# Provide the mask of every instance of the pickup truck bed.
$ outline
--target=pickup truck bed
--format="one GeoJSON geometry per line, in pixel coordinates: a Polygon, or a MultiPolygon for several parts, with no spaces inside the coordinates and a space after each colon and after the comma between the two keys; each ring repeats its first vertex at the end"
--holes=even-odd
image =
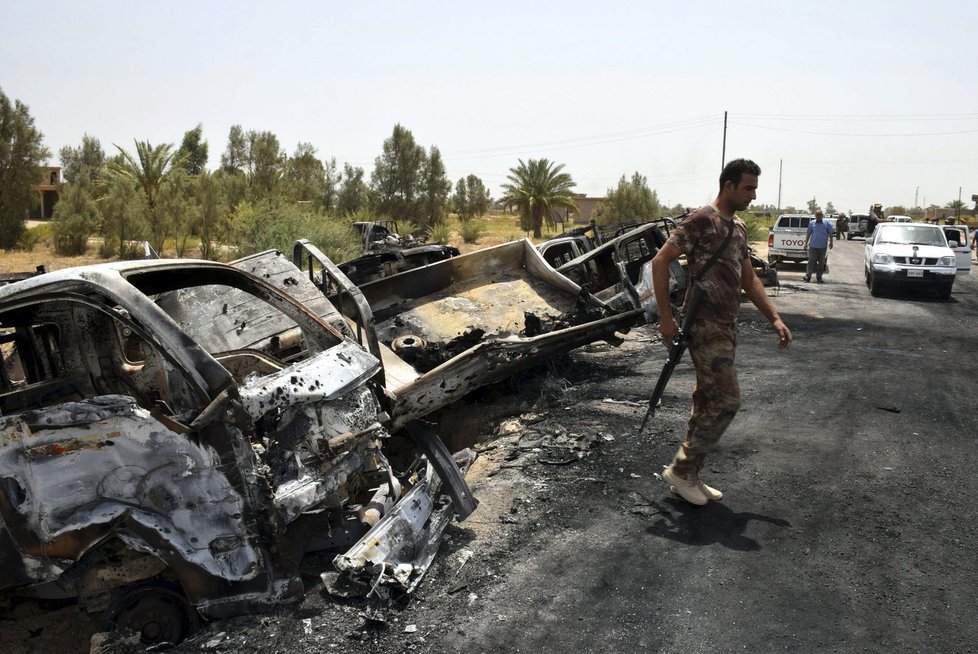
{"type": "Polygon", "coordinates": [[[785,214],[778,217],[768,236],[768,263],[775,263],[786,261],[804,262],[808,260],[808,251],[805,247],[808,223],[814,218],[809,214],[785,214]]]}

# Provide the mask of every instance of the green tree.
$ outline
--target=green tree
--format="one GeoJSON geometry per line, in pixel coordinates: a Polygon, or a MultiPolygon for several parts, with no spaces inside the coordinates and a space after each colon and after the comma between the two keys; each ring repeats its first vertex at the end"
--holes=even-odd
{"type": "Polygon", "coordinates": [[[423,162],[420,174],[420,209],[418,222],[420,227],[426,227],[444,223],[449,195],[451,191],[451,184],[447,177],[445,167],[439,149],[435,146],[431,146],[428,155],[423,162]]]}
{"type": "Polygon", "coordinates": [[[202,136],[202,124],[198,123],[197,127],[185,132],[179,151],[179,156],[183,164],[184,170],[191,175],[198,175],[205,171],[208,160],[208,145],[202,136]]]}
{"type": "Polygon", "coordinates": [[[79,147],[64,146],[59,152],[62,169],[62,176],[67,182],[78,183],[85,181],[97,182],[104,176],[106,161],[106,155],[98,139],[89,135],[85,134],[79,147]]]}
{"type": "Polygon", "coordinates": [[[174,151],[172,143],[153,146],[148,142],[137,142],[135,156],[115,145],[121,155],[109,163],[108,172],[111,177],[128,182],[134,182],[144,195],[150,227],[150,242],[157,252],[161,252],[170,228],[166,221],[170,213],[161,211],[158,202],[158,196],[166,178],[176,170],[181,170],[181,162],[174,151]]]}
{"type": "Polygon", "coordinates": [[[246,161],[247,157],[247,141],[245,133],[240,125],[233,125],[230,129],[228,140],[228,145],[221,158],[221,166],[224,170],[233,171],[245,172],[246,161]]]}
{"type": "Polygon", "coordinates": [[[332,157],[324,163],[324,176],[321,203],[321,207],[326,213],[331,214],[337,211],[337,204],[338,194],[342,178],[342,173],[338,170],[336,158],[332,157]]]}
{"type": "Polygon", "coordinates": [[[820,208],[815,197],[808,201],[807,200],[808,212],[813,214],[820,208]]]}
{"type": "Polygon", "coordinates": [[[283,174],[284,165],[287,158],[285,152],[280,146],[277,136],[269,131],[249,131],[247,136],[248,148],[247,169],[252,197],[257,198],[272,197],[276,192],[283,174]]]}
{"type": "Polygon", "coordinates": [[[507,207],[518,208],[525,230],[533,229],[534,238],[541,238],[543,221],[550,218],[552,211],[563,208],[577,210],[570,190],[576,185],[571,176],[563,172],[564,164],[555,165],[544,157],[538,160],[531,159],[525,164],[521,159],[518,166],[510,169],[509,182],[502,186],[504,192],[503,199],[507,207]]]}
{"type": "Polygon", "coordinates": [[[355,167],[345,163],[337,198],[336,213],[341,216],[348,216],[369,208],[369,188],[364,179],[365,171],[360,167],[355,167]]]}
{"type": "Polygon", "coordinates": [[[38,197],[33,187],[40,181],[42,164],[50,154],[43,144],[43,134],[34,127],[34,118],[30,115],[28,106],[16,99],[13,104],[0,89],[0,248],[10,248],[16,245],[25,229],[25,222],[31,209],[37,205],[38,197]]]}
{"type": "Polygon", "coordinates": [[[905,206],[899,205],[895,205],[885,209],[884,214],[888,216],[891,215],[908,215],[908,211],[905,206]]]}
{"type": "Polygon", "coordinates": [[[396,123],[391,137],[384,141],[382,154],[375,161],[375,167],[371,177],[371,188],[374,198],[373,209],[394,219],[408,222],[416,220],[418,209],[418,190],[421,171],[426,159],[424,148],[416,143],[411,131],[396,123]]]}
{"type": "Polygon", "coordinates": [[[836,209],[831,201],[830,201],[826,203],[825,212],[827,214],[833,214],[837,213],[836,209]]]}
{"type": "Polygon", "coordinates": [[[287,156],[280,146],[277,136],[269,131],[260,132],[253,130],[246,132],[237,124],[230,129],[228,146],[221,158],[223,169],[229,172],[238,171],[244,174],[247,180],[249,196],[252,200],[270,197],[274,195],[283,176],[287,156]]]}
{"type": "Polygon", "coordinates": [[[600,224],[607,224],[621,222],[644,222],[661,216],[662,208],[656,192],[649,187],[646,178],[636,171],[629,182],[623,174],[615,188],[609,188],[606,199],[601,202],[596,212],[595,221],[600,224]]]}
{"type": "MultiPolygon", "coordinates": [[[[217,185],[223,208],[221,212],[230,215],[234,211],[238,204],[246,199],[248,191],[248,183],[245,174],[238,170],[221,168],[213,173],[213,181],[217,185]]],[[[230,226],[230,218],[226,224],[230,226]]],[[[225,231],[224,236],[229,235],[225,231]]]]}
{"type": "Polygon", "coordinates": [[[196,199],[198,207],[200,222],[198,227],[201,244],[201,257],[205,259],[213,259],[213,243],[215,235],[222,235],[227,231],[222,229],[222,196],[218,176],[205,171],[196,179],[196,199]]]}
{"type": "Polygon", "coordinates": [[[55,250],[59,255],[72,256],[84,254],[87,249],[87,239],[96,232],[101,221],[101,217],[89,184],[67,184],[54,210],[52,228],[55,250]]]}
{"type": "Polygon", "coordinates": [[[300,201],[321,203],[324,194],[325,184],[325,169],[322,163],[316,156],[316,150],[310,143],[299,143],[293,156],[286,161],[284,175],[289,197],[294,200],[300,201]]]}
{"type": "Polygon", "coordinates": [[[944,208],[956,210],[965,208],[965,203],[961,200],[952,200],[945,204],[944,208]]]}
{"type": "Polygon", "coordinates": [[[195,196],[195,180],[181,168],[168,175],[161,186],[157,200],[157,209],[160,219],[152,225],[151,242],[161,244],[157,251],[162,254],[162,248],[167,237],[173,236],[177,257],[185,257],[190,238],[198,225],[198,208],[195,196]],[[163,225],[163,231],[157,230],[163,225]]]}
{"type": "Polygon", "coordinates": [[[149,233],[149,228],[144,194],[133,180],[120,178],[107,185],[107,192],[99,202],[101,218],[101,233],[103,237],[102,254],[106,258],[118,255],[122,258],[129,258],[135,249],[129,246],[130,242],[145,240],[149,233]]]}
{"type": "Polygon", "coordinates": [[[455,193],[452,198],[452,205],[461,222],[466,222],[471,218],[484,215],[490,208],[492,200],[481,179],[472,173],[464,178],[457,180],[455,193]]]}

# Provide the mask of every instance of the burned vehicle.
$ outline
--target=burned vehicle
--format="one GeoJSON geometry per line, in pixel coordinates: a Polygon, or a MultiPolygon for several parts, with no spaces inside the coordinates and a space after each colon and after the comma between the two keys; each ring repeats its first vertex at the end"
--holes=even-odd
{"type": "Polygon", "coordinates": [[[341,271],[355,284],[360,285],[381,278],[447,259],[459,255],[460,251],[452,246],[432,244],[400,249],[389,250],[365,254],[360,257],[338,264],[341,271]]]}
{"type": "Polygon", "coordinates": [[[356,329],[360,342],[382,362],[384,385],[391,400],[391,427],[397,428],[438,409],[487,384],[507,378],[525,368],[593,341],[622,342],[618,334],[646,321],[655,311],[651,298],[632,304],[613,305],[551,268],[529,240],[524,239],[480,250],[354,287],[339,269],[318,248],[306,241],[298,241],[293,251],[293,261],[356,329]]]}
{"type": "MultiPolygon", "coordinates": [[[[558,266],[557,271],[586,289],[613,311],[645,310],[645,320],[652,323],[657,317],[657,307],[654,299],[652,283],[652,259],[667,239],[667,230],[675,226],[671,218],[643,224],[629,230],[558,266]]],[[[676,295],[686,287],[685,273],[681,264],[677,261],[670,266],[670,284],[671,294],[676,295]]]]}
{"type": "Polygon", "coordinates": [[[392,220],[352,222],[352,228],[360,235],[363,255],[339,264],[339,268],[354,284],[359,285],[375,280],[459,255],[460,251],[456,247],[439,244],[426,244],[428,232],[404,235],[398,234],[398,224],[392,220]]]}
{"type": "MultiPolygon", "coordinates": [[[[411,588],[425,571],[449,518],[465,518],[476,506],[461,472],[469,458],[452,456],[424,424],[404,422],[418,449],[399,470],[389,462],[390,401],[381,385],[382,362],[357,342],[347,322],[313,286],[308,307],[281,287],[301,286],[290,263],[273,271],[262,262],[262,276],[213,262],[156,260],[97,265],[49,273],[0,287],[0,554],[0,593],[40,599],[76,599],[81,609],[111,624],[135,628],[146,643],[178,642],[197,625],[198,616],[214,618],[261,610],[302,599],[304,589],[297,566],[309,550],[343,550],[335,565],[353,577],[363,573],[378,585],[411,588]]],[[[244,260],[239,267],[258,266],[254,260],[244,260]]]]}

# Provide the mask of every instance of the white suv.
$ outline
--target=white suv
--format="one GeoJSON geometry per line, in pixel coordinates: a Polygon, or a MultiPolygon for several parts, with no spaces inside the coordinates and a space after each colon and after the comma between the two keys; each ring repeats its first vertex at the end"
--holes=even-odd
{"type": "Polygon", "coordinates": [[[928,286],[935,289],[942,299],[949,299],[957,270],[956,254],[950,247],[941,226],[915,223],[880,223],[866,242],[864,259],[866,280],[871,294],[877,297],[884,285],[909,287],[916,286],[928,286]]]}

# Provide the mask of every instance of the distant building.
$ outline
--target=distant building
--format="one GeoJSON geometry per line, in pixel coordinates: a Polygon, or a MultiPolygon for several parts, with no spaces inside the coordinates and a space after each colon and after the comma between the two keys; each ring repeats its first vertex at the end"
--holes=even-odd
{"type": "Polygon", "coordinates": [[[601,197],[587,197],[586,194],[574,194],[573,198],[578,209],[576,212],[572,211],[569,214],[569,222],[576,224],[589,224],[595,215],[598,205],[607,198],[601,197]]]}
{"type": "Polygon", "coordinates": [[[30,212],[30,220],[48,220],[52,218],[55,206],[59,200],[63,186],[60,167],[41,167],[41,176],[39,182],[33,187],[39,195],[39,206],[30,212]]]}

